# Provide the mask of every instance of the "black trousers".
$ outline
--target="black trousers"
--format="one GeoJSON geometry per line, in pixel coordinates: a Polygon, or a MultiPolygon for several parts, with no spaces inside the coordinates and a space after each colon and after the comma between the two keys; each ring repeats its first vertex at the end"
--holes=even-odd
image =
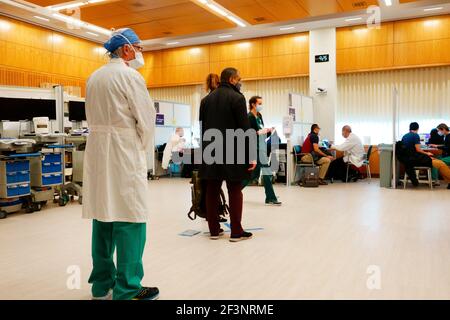
{"type": "MultiPolygon", "coordinates": [[[[331,162],[327,177],[330,179],[341,180],[345,182],[346,180],[347,167],[347,163],[345,162],[344,162],[343,158],[339,158],[334,161],[331,162]]],[[[353,168],[353,166],[352,165],[349,169],[349,178],[354,177],[359,175],[358,171],[353,168]]]]}

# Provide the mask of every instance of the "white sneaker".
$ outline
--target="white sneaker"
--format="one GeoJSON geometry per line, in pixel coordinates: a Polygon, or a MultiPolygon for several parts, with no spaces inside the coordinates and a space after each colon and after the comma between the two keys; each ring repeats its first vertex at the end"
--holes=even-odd
{"type": "Polygon", "coordinates": [[[107,295],[106,295],[102,297],[92,297],[92,300],[99,301],[103,301],[112,300],[113,291],[110,289],[107,295]]]}

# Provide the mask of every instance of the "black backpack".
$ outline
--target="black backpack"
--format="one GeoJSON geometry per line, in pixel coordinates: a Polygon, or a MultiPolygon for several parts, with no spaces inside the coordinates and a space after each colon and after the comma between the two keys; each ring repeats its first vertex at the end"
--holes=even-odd
{"type": "MultiPolygon", "coordinates": [[[[190,183],[192,184],[191,190],[192,196],[192,206],[188,214],[189,219],[194,220],[198,217],[206,219],[207,217],[206,211],[205,194],[205,182],[199,178],[199,173],[196,169],[192,173],[192,178],[190,183]]],[[[219,211],[218,213],[219,217],[226,217],[229,213],[229,206],[227,205],[225,195],[221,188],[220,193],[219,211]]]]}

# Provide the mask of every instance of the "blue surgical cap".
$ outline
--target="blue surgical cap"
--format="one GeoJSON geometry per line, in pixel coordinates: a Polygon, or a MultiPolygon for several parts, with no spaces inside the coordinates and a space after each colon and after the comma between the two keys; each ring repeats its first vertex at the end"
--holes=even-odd
{"type": "Polygon", "coordinates": [[[133,30],[129,28],[124,28],[126,29],[121,29],[114,32],[112,34],[111,38],[104,44],[104,48],[108,51],[112,53],[113,52],[124,45],[129,43],[133,44],[140,43],[141,41],[137,35],[133,30]]]}

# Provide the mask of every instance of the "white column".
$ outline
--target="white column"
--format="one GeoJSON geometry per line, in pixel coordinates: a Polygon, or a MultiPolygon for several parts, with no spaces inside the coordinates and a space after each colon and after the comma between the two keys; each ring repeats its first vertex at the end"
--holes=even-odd
{"type": "Polygon", "coordinates": [[[310,94],[314,99],[314,120],[322,128],[321,135],[324,138],[335,141],[335,123],[337,103],[337,85],[336,62],[336,28],[317,29],[310,31],[310,94]],[[329,62],[316,63],[316,55],[329,55],[329,62]],[[325,94],[316,94],[319,88],[325,89],[328,92],[325,94]]]}

